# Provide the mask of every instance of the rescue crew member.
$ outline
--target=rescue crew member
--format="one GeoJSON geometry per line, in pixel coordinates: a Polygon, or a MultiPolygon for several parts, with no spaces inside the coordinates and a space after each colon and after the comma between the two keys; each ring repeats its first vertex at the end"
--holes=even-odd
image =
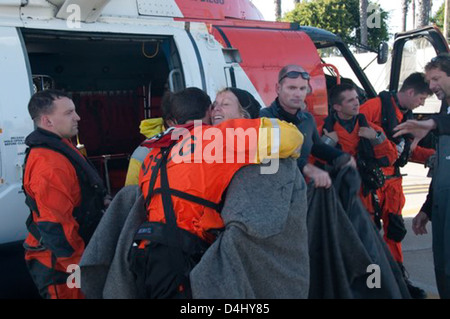
{"type": "Polygon", "coordinates": [[[305,99],[307,94],[311,93],[311,88],[309,83],[310,75],[301,67],[297,65],[287,65],[280,70],[276,86],[277,98],[269,107],[261,109],[260,116],[264,117],[277,118],[292,123],[297,126],[304,136],[304,140],[298,164],[300,170],[304,176],[314,181],[315,187],[322,187],[329,188],[332,182],[328,172],[308,162],[310,154],[333,165],[339,163],[337,162],[350,164],[356,168],[356,164],[353,159],[347,154],[322,142],[318,133],[316,123],[312,115],[306,111],[305,99]]]}
{"type": "Polygon", "coordinates": [[[388,138],[396,144],[398,158],[394,165],[382,168],[386,179],[385,185],[378,191],[379,200],[382,212],[382,218],[385,231],[384,238],[394,258],[400,266],[406,280],[410,294],[414,298],[426,298],[425,292],[421,289],[412,285],[407,278],[406,272],[403,263],[403,256],[401,246],[401,242],[406,235],[406,231],[401,213],[405,203],[405,198],[402,187],[402,177],[400,173],[400,167],[403,167],[410,160],[420,163],[425,163],[430,156],[434,154],[435,150],[418,147],[411,151],[412,138],[408,136],[403,136],[394,138],[394,127],[402,122],[412,118],[412,110],[424,104],[425,99],[432,94],[425,80],[424,74],[417,72],[410,75],[405,79],[399,92],[381,92],[378,97],[366,101],[361,107],[360,112],[365,115],[368,121],[382,127],[388,138]]]}
{"type": "MultiPolygon", "coordinates": [[[[162,117],[160,118],[144,119],[140,124],[140,132],[148,139],[158,134],[162,133],[165,129],[175,125],[171,119],[170,111],[168,106],[163,103],[161,105],[162,117]]],[[[137,147],[131,155],[125,182],[125,186],[132,185],[138,185],[139,177],[139,172],[141,168],[143,161],[150,151],[150,149],[141,145],[147,142],[147,140],[137,147]]]]}
{"type": "MultiPolygon", "coordinates": [[[[214,104],[221,106],[215,109],[213,103],[210,112],[216,111],[211,115],[211,122],[206,124],[219,124],[224,120],[238,118],[255,118],[259,117],[260,104],[256,100],[249,92],[236,88],[229,87],[217,92],[218,100],[227,99],[226,103],[219,102],[214,104]],[[238,97],[241,102],[239,104],[238,97]]],[[[141,121],[140,128],[141,133],[149,139],[154,136],[164,131],[166,126],[168,128],[174,125],[166,106],[162,105],[163,118],[147,119],[141,121]]],[[[139,172],[145,158],[151,150],[147,147],[139,145],[134,151],[131,156],[126,177],[125,186],[138,184],[139,172]]],[[[144,144],[148,141],[143,141],[144,144]]]]}
{"type": "Polygon", "coordinates": [[[442,102],[440,114],[432,115],[430,119],[422,121],[409,120],[399,125],[394,129],[398,131],[394,136],[395,137],[410,133],[415,136],[413,147],[432,130],[438,137],[436,159],[432,168],[432,180],[427,198],[419,213],[414,217],[412,228],[416,234],[426,234],[426,224],[432,220],[433,251],[436,281],[439,294],[442,299],[450,299],[450,250],[448,238],[450,231],[448,221],[450,217],[449,189],[450,175],[449,157],[450,143],[450,54],[441,54],[434,58],[425,66],[426,78],[430,88],[442,102]]]}
{"type": "Polygon", "coordinates": [[[141,289],[140,296],[148,298],[191,298],[189,274],[204,252],[215,239],[218,231],[224,227],[220,212],[224,192],[236,171],[243,166],[260,163],[265,158],[275,158],[298,157],[303,138],[296,127],[288,123],[265,118],[259,119],[231,119],[216,126],[202,125],[194,125],[193,120],[209,121],[208,109],[212,103],[206,93],[197,88],[188,88],[180,92],[166,95],[163,99],[170,99],[171,113],[177,125],[149,141],[148,146],[152,149],[143,164],[139,179],[139,184],[145,198],[149,221],[142,225],[135,236],[136,243],[131,252],[131,268],[136,277],[137,285],[141,289]],[[234,147],[235,140],[244,140],[248,138],[230,134],[235,128],[245,134],[254,135],[254,139],[249,137],[245,145],[234,147]],[[274,133],[271,129],[279,129],[279,139],[274,138],[274,133]],[[265,129],[269,129],[268,134],[260,133],[265,129]],[[184,136],[179,136],[178,132],[184,132],[184,136]],[[243,160],[239,160],[240,155],[244,155],[243,160]]]}
{"type": "Polygon", "coordinates": [[[324,119],[324,125],[318,130],[322,135],[322,140],[330,146],[337,147],[343,151],[348,153],[357,158],[358,169],[362,178],[362,185],[360,195],[362,202],[368,211],[373,215],[377,212],[378,207],[376,190],[382,186],[384,182],[384,177],[380,168],[382,166],[389,166],[393,164],[397,158],[397,152],[394,144],[387,139],[381,127],[367,121],[364,115],[359,113],[360,104],[358,94],[354,86],[349,84],[341,84],[334,87],[330,93],[330,103],[334,111],[328,117],[324,119]]]}
{"type": "MultiPolygon", "coordinates": [[[[139,145],[133,152],[130,158],[129,164],[125,181],[125,186],[132,185],[138,185],[139,173],[143,161],[149,152],[149,148],[139,145]]],[[[163,118],[153,118],[151,119],[146,119],[141,121],[140,126],[140,133],[144,135],[147,139],[152,137],[164,131],[165,129],[163,118]]]]}
{"type": "Polygon", "coordinates": [[[64,93],[53,89],[34,94],[29,101],[28,108],[31,117],[37,127],[24,141],[28,146],[24,167],[23,187],[26,195],[26,202],[32,212],[27,221],[29,233],[24,243],[26,262],[31,275],[42,297],[55,299],[64,298],[84,298],[79,288],[70,288],[67,284],[69,266],[78,264],[84,250],[102,215],[103,210],[110,200],[106,198],[106,190],[100,177],[95,170],[70,141],[78,132],[78,122],[80,118],[76,112],[73,101],[64,93]]]}

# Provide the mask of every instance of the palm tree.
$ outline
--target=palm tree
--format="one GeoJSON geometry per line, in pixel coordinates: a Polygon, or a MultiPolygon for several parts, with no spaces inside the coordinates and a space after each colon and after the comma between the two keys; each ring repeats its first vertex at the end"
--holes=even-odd
{"type": "Polygon", "coordinates": [[[431,0],[418,0],[418,12],[417,27],[421,27],[426,26],[429,24],[429,18],[431,10],[431,0]]]}
{"type": "Polygon", "coordinates": [[[407,19],[408,9],[409,3],[412,1],[410,0],[401,0],[402,14],[402,32],[406,31],[407,19]]]}
{"type": "Polygon", "coordinates": [[[274,0],[275,4],[275,16],[277,21],[281,20],[281,12],[282,14],[281,5],[281,0],[274,0]]]}
{"type": "Polygon", "coordinates": [[[367,13],[369,2],[368,0],[361,0],[359,1],[360,7],[360,18],[361,44],[365,46],[369,45],[368,44],[368,31],[367,20],[368,16],[367,13]]]}
{"type": "Polygon", "coordinates": [[[449,39],[449,25],[450,11],[449,13],[450,7],[450,2],[449,0],[445,0],[444,3],[444,26],[443,24],[444,38],[448,41],[449,39]]]}

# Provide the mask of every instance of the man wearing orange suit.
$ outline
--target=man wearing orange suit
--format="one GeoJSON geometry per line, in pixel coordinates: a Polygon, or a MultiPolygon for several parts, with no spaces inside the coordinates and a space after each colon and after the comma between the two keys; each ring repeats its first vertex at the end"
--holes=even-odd
{"type": "Polygon", "coordinates": [[[131,269],[135,275],[140,296],[144,298],[191,298],[189,272],[200,259],[205,250],[215,239],[218,231],[224,227],[220,212],[224,193],[234,174],[243,166],[261,163],[263,159],[273,158],[298,157],[303,140],[303,136],[294,125],[275,119],[262,118],[250,119],[233,119],[225,121],[215,126],[201,125],[201,120],[208,123],[210,118],[206,114],[211,102],[207,94],[196,88],[189,88],[174,94],[169,93],[164,99],[170,99],[172,115],[177,126],[148,141],[148,145],[152,150],[144,161],[139,178],[139,185],[145,198],[148,215],[148,221],[141,225],[135,236],[135,243],[131,251],[131,269]]]}
{"type": "Polygon", "coordinates": [[[70,97],[63,92],[54,90],[46,90],[33,95],[28,106],[29,112],[37,128],[24,140],[28,147],[24,167],[23,187],[26,195],[26,202],[31,211],[27,224],[29,234],[24,243],[26,262],[31,275],[42,297],[54,299],[74,299],[83,298],[81,291],[76,285],[68,285],[67,281],[69,274],[79,262],[86,246],[96,227],[109,200],[106,199],[106,190],[100,177],[94,168],[69,140],[78,133],[78,122],[80,118],[70,97]]]}
{"type": "Polygon", "coordinates": [[[361,199],[368,212],[374,215],[378,213],[377,208],[377,200],[376,189],[382,185],[383,181],[383,177],[379,167],[392,165],[397,158],[397,152],[394,144],[387,139],[381,127],[367,121],[364,115],[359,113],[360,104],[358,94],[354,86],[347,84],[340,84],[333,88],[330,94],[330,100],[333,110],[329,116],[325,119],[322,128],[318,130],[322,135],[322,140],[327,144],[348,153],[357,159],[358,167],[362,178],[361,199]]]}
{"type": "MultiPolygon", "coordinates": [[[[402,187],[402,178],[400,172],[400,167],[403,167],[409,161],[421,163],[425,163],[429,157],[436,152],[432,149],[428,149],[418,146],[411,150],[412,137],[407,135],[394,138],[394,127],[399,124],[407,120],[412,118],[412,110],[424,104],[425,99],[432,94],[425,80],[424,74],[416,72],[410,75],[405,79],[399,92],[381,92],[378,97],[366,101],[361,107],[360,112],[365,115],[368,121],[382,127],[388,138],[396,145],[398,158],[394,165],[382,168],[386,179],[385,185],[378,192],[382,212],[382,216],[384,227],[384,238],[394,258],[398,263],[406,278],[406,273],[403,264],[403,256],[401,246],[401,242],[406,234],[403,219],[401,215],[405,200],[402,187]]],[[[415,287],[407,280],[408,287],[413,298],[425,298],[426,294],[422,289],[415,287]]]]}

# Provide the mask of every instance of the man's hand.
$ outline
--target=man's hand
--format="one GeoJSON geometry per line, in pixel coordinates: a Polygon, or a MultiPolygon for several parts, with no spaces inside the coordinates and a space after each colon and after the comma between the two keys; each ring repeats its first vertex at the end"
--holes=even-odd
{"type": "Polygon", "coordinates": [[[325,171],[309,163],[304,166],[303,171],[304,175],[314,181],[314,185],[316,188],[320,187],[324,187],[328,189],[332,185],[332,181],[328,173],[328,172],[325,171]]]}
{"type": "Polygon", "coordinates": [[[426,225],[428,223],[429,219],[427,215],[423,212],[421,211],[413,218],[412,227],[413,232],[417,235],[420,235],[427,234],[426,225]]]}
{"type": "Polygon", "coordinates": [[[392,137],[397,137],[409,133],[413,135],[414,139],[411,145],[412,151],[416,147],[420,140],[426,136],[430,131],[436,128],[436,122],[432,119],[421,121],[413,120],[409,120],[396,126],[393,131],[398,131],[392,137]]]}
{"type": "Polygon", "coordinates": [[[327,136],[333,140],[337,143],[338,143],[339,139],[337,133],[335,131],[331,132],[328,132],[324,127],[323,132],[323,134],[327,136]]]}
{"type": "Polygon", "coordinates": [[[377,132],[371,127],[361,127],[358,134],[361,137],[366,138],[370,140],[372,140],[376,138],[377,136],[377,132]]]}
{"type": "Polygon", "coordinates": [[[103,201],[104,207],[105,211],[109,206],[112,201],[112,197],[110,195],[106,195],[104,198],[104,203],[103,201]]]}
{"type": "Polygon", "coordinates": [[[344,165],[344,167],[349,166],[355,169],[357,169],[357,163],[354,157],[352,156],[351,156],[348,162],[346,162],[348,163],[344,165]]]}

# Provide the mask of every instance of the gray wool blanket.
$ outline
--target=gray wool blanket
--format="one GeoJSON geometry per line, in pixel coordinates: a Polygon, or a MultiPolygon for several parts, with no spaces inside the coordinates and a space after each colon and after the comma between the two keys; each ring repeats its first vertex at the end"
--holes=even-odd
{"type": "MultiPolygon", "coordinates": [[[[308,238],[306,227],[306,217],[307,203],[305,182],[297,167],[295,160],[281,160],[278,173],[271,175],[260,175],[260,166],[248,166],[241,169],[234,177],[229,187],[222,214],[226,228],[205,254],[200,262],[191,273],[192,290],[194,298],[304,298],[308,297],[309,277],[308,238]]],[[[81,261],[81,289],[87,298],[117,298],[126,299],[138,297],[133,275],[129,270],[128,254],[136,231],[145,219],[144,201],[138,186],[129,186],[122,189],[115,197],[86,249],[81,261]]]]}
{"type": "Polygon", "coordinates": [[[137,294],[134,277],[129,268],[128,256],[135,232],[146,219],[146,212],[144,206],[144,200],[140,188],[135,185],[122,188],[114,198],[102,219],[88,245],[85,250],[80,263],[81,275],[81,289],[87,298],[126,299],[135,298],[137,294]]]}
{"type": "Polygon", "coordinates": [[[260,175],[261,166],[246,166],[236,173],[229,187],[222,215],[226,228],[206,252],[199,263],[190,274],[193,298],[256,298],[260,299],[285,298],[308,298],[310,274],[309,265],[307,223],[307,188],[303,177],[297,167],[296,160],[281,160],[278,172],[272,175],[260,175]]]}

